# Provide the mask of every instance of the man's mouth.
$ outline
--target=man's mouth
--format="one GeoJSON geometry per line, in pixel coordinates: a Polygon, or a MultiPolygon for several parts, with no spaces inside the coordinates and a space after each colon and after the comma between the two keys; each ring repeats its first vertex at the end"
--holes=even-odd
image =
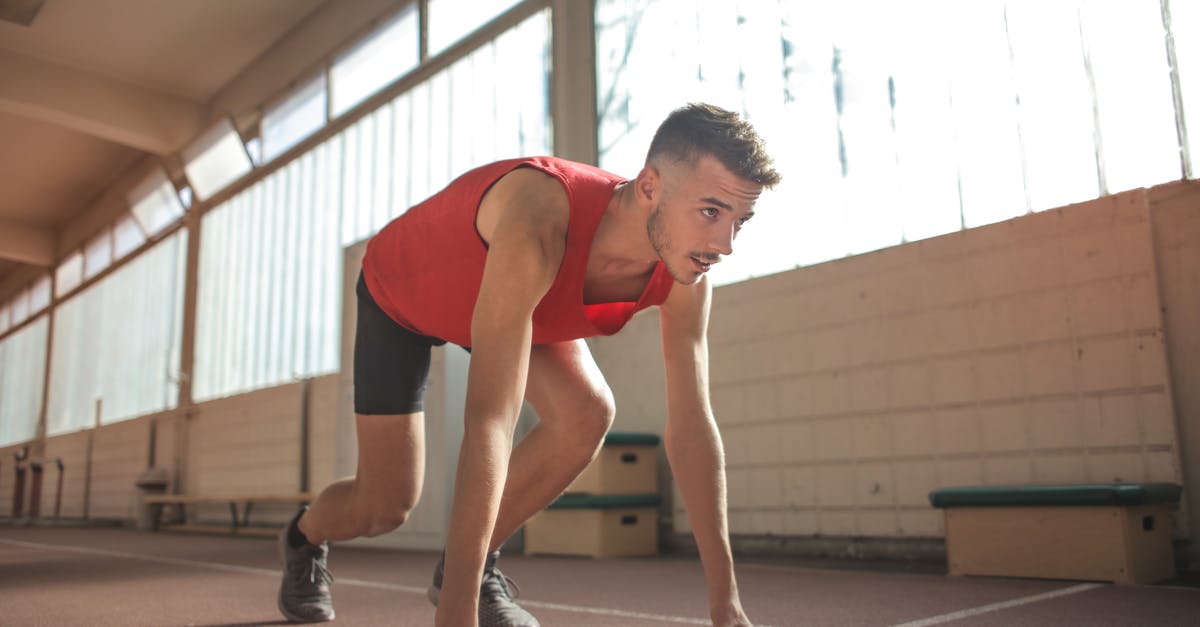
{"type": "Polygon", "coordinates": [[[708,271],[711,267],[715,261],[706,262],[697,257],[690,257],[693,263],[699,272],[703,273],[708,271]]]}

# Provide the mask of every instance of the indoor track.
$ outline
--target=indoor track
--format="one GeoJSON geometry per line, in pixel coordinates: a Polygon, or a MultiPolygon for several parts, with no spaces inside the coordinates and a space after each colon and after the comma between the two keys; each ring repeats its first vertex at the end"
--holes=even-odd
{"type": "MultiPolygon", "coordinates": [[[[275,541],[268,538],[151,533],[115,528],[0,527],[0,626],[264,625],[285,624],[274,605],[279,575],[275,541]]],[[[1181,585],[1127,586],[1083,582],[988,578],[949,578],[941,574],[872,571],[863,569],[739,563],[738,573],[744,607],[756,624],[780,626],[1013,625],[1032,626],[1195,625],[1200,612],[1200,589],[1181,585]]],[[[698,562],[685,558],[602,560],[507,555],[500,560],[503,571],[522,586],[521,602],[548,627],[646,626],[680,624],[708,625],[704,582],[698,562]]],[[[437,554],[334,546],[330,558],[338,625],[432,625],[434,611],[424,595],[437,554]]]]}

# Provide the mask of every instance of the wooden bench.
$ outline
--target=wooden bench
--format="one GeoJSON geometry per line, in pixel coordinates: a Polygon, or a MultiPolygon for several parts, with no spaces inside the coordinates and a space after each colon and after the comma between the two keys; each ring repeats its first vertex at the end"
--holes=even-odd
{"type": "MultiPolygon", "coordinates": [[[[231,533],[255,534],[257,530],[249,526],[249,517],[254,504],[270,504],[287,503],[307,504],[316,498],[316,492],[303,492],[301,493],[245,495],[148,495],[143,497],[142,502],[154,509],[152,516],[153,530],[168,529],[182,531],[221,531],[231,533]],[[164,527],[160,524],[163,507],[170,505],[174,505],[180,508],[181,518],[186,518],[182,515],[185,505],[211,505],[214,504],[228,504],[232,522],[229,527],[208,525],[175,524],[164,527]]],[[[272,534],[278,530],[266,530],[272,534]]]]}
{"type": "Polygon", "coordinates": [[[1153,583],[1175,576],[1170,510],[1178,503],[1183,488],[1175,483],[959,487],[938,489],[929,494],[932,506],[944,509],[948,567],[950,575],[979,575],[1110,581],[1118,583],[1153,583]]]}

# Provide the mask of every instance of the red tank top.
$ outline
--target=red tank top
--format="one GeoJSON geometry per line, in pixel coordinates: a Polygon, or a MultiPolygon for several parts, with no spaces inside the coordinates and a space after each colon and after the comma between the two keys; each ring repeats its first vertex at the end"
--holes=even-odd
{"type": "Polygon", "coordinates": [[[472,170],[449,184],[446,188],[389,223],[369,241],[362,270],[369,291],[382,310],[403,327],[420,334],[440,338],[462,346],[471,346],[470,328],[488,251],[474,225],[482,196],[499,178],[519,167],[533,167],[560,180],[568,195],[570,212],[565,253],[554,282],[533,312],[533,344],[546,344],[618,332],[637,311],[664,302],[674,282],[660,260],[638,301],[584,305],[583,288],[587,260],[595,233],[615,188],[623,179],[595,167],[551,157],[537,157],[501,161],[472,170]]]}

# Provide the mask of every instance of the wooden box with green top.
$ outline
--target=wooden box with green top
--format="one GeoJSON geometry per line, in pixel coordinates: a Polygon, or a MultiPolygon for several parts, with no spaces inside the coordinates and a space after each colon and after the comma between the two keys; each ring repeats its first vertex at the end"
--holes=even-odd
{"type": "Polygon", "coordinates": [[[658,549],[658,506],[661,498],[656,494],[628,495],[591,495],[569,494],[561,497],[545,510],[537,514],[525,525],[525,554],[579,555],[600,558],[655,555],[658,549]]]}
{"type": "Polygon", "coordinates": [[[944,509],[948,566],[950,575],[981,575],[1110,581],[1118,583],[1151,583],[1175,576],[1170,509],[1179,501],[1182,486],[1165,483],[959,487],[938,489],[929,495],[932,506],[944,509]]]}
{"type": "Polygon", "coordinates": [[[606,436],[603,447],[597,456],[566,490],[568,494],[578,493],[596,495],[639,494],[652,494],[658,492],[657,477],[657,457],[656,453],[660,438],[656,434],[640,433],[614,432],[606,436]]]}

